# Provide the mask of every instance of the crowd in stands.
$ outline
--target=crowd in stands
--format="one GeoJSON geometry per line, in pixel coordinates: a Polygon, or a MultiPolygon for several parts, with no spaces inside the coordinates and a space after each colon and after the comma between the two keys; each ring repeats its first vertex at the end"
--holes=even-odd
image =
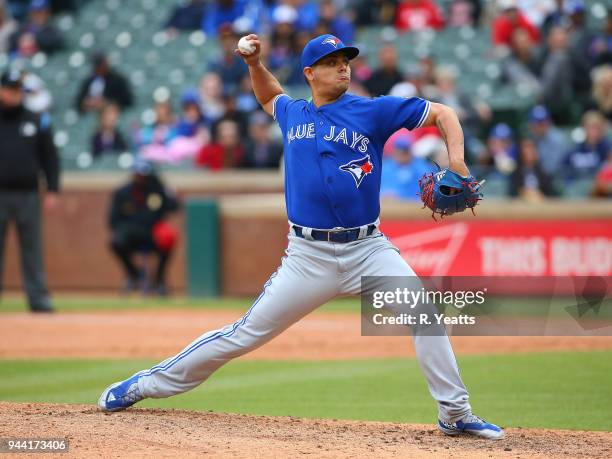
{"type": "MultiPolygon", "coordinates": [[[[500,63],[499,84],[527,88],[535,103],[525,111],[523,124],[501,123],[487,102],[460,90],[456,68],[434,55],[421,56],[417,62],[400,62],[396,43],[391,40],[380,45],[375,66],[362,55],[351,61],[353,93],[374,97],[387,94],[403,97],[422,97],[451,106],[458,114],[465,130],[467,162],[475,176],[505,180],[508,195],[532,199],[563,195],[565,187],[577,180],[591,180],[593,196],[609,196],[612,186],[610,128],[612,117],[612,7],[608,8],[603,27],[593,27],[583,0],[446,0],[357,0],[190,0],[174,3],[160,27],[169,39],[198,30],[219,43],[217,56],[205,63],[199,86],[187,89],[178,97],[159,97],[153,101],[151,120],[138,127],[120,125],[121,111],[134,104],[129,80],[110,65],[104,49],[92,55],[92,73],[77,90],[75,106],[81,114],[96,113],[100,122],[91,139],[92,153],[96,157],[130,150],[151,161],[166,164],[189,164],[213,170],[232,168],[279,168],[282,161],[282,141],[270,118],[261,111],[253,94],[246,65],[234,52],[238,38],[250,32],[260,33],[264,61],[283,85],[289,87],[304,84],[299,56],[305,43],[316,34],[332,33],[349,45],[358,45],[358,30],[370,26],[388,26],[403,35],[461,27],[490,30],[491,60],[500,63]]],[[[65,47],[65,40],[49,19],[52,11],[70,8],[81,2],[41,0],[23,1],[0,0],[0,52],[8,53],[12,59],[26,58],[40,51],[50,54],[65,47]]],[[[403,130],[393,135],[385,148],[382,194],[416,200],[415,178],[435,168],[429,158],[445,166],[445,146],[434,128],[411,131],[403,130]]],[[[31,103],[40,111],[49,110],[51,95],[44,95],[44,81],[32,82],[37,99],[31,103]]]]}
{"type": "MultiPolygon", "coordinates": [[[[50,0],[42,0],[22,1],[13,0],[0,2],[0,49],[10,54],[12,59],[26,59],[41,51],[47,54],[51,54],[65,47],[64,38],[61,33],[51,22],[52,6],[50,0]]],[[[58,5],[59,9],[69,5],[58,5]]]]}

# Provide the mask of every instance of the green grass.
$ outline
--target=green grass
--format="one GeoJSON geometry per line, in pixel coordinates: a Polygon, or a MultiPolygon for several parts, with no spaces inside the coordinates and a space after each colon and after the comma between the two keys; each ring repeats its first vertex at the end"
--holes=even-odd
{"type": "MultiPolygon", "coordinates": [[[[162,400],[146,400],[140,406],[204,410],[271,415],[429,423],[434,422],[436,410],[414,359],[381,359],[375,360],[321,362],[257,361],[236,361],[222,368],[205,385],[185,394],[162,400]]],[[[463,377],[471,392],[474,411],[479,415],[506,426],[541,427],[612,431],[612,386],[609,381],[612,370],[612,351],[468,356],[459,359],[463,377]]],[[[69,403],[93,403],[106,385],[154,363],[149,361],[68,360],[36,361],[0,360],[0,400],[69,403]]]]}
{"type": "MultiPolygon", "coordinates": [[[[232,298],[198,299],[183,297],[170,298],[166,299],[134,297],[127,298],[115,297],[102,298],[89,296],[59,296],[53,298],[57,311],[80,311],[119,310],[174,309],[229,309],[247,311],[255,298],[232,298]]],[[[562,298],[530,297],[500,297],[490,296],[487,302],[489,309],[488,313],[503,316],[513,315],[528,316],[553,316],[567,317],[567,306],[577,305],[577,299],[568,297],[562,298]]],[[[360,298],[338,298],[321,307],[320,311],[335,312],[360,312],[360,298]]],[[[28,310],[23,298],[10,297],[0,300],[0,312],[15,312],[28,310]]],[[[598,311],[597,318],[612,318],[612,302],[608,298],[598,311]]],[[[450,307],[449,314],[461,312],[450,307]]],[[[462,311],[469,313],[470,309],[462,311]]]]}
{"type": "MultiPolygon", "coordinates": [[[[117,297],[103,298],[88,296],[79,297],[75,296],[55,296],[54,303],[56,309],[63,312],[74,311],[124,310],[131,309],[135,310],[158,309],[222,309],[247,310],[256,298],[229,298],[197,299],[185,297],[167,298],[147,298],[135,297],[125,298],[117,297]]],[[[323,306],[320,310],[335,312],[341,312],[350,311],[359,312],[359,300],[354,298],[338,298],[323,306]]],[[[27,306],[23,298],[10,297],[0,300],[0,313],[26,311],[27,306]]]]}

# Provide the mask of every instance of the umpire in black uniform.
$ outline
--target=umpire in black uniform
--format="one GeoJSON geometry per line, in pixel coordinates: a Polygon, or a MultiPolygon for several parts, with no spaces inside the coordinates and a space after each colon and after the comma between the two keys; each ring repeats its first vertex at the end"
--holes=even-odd
{"type": "Polygon", "coordinates": [[[43,252],[41,222],[41,205],[39,191],[39,182],[42,174],[46,180],[45,207],[54,207],[59,186],[59,159],[53,140],[48,115],[38,115],[24,108],[23,101],[22,75],[17,70],[8,70],[0,76],[0,292],[2,285],[5,238],[8,224],[13,221],[17,228],[21,258],[23,279],[30,309],[34,312],[49,312],[53,311],[46,284],[43,261],[43,252]]]}

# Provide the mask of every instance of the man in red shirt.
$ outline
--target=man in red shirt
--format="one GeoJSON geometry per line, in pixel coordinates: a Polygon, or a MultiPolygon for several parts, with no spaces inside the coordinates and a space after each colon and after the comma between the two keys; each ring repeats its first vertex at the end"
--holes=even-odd
{"type": "Polygon", "coordinates": [[[499,0],[498,5],[501,11],[492,24],[492,37],[494,45],[499,46],[510,46],[513,33],[517,28],[525,29],[528,33],[533,43],[537,43],[540,39],[540,35],[539,31],[520,11],[515,0],[499,0]]]}
{"type": "Polygon", "coordinates": [[[395,25],[397,30],[401,32],[419,31],[430,28],[433,29],[441,29],[444,25],[444,18],[442,12],[436,3],[432,0],[402,0],[398,6],[396,12],[396,18],[395,25]]]}

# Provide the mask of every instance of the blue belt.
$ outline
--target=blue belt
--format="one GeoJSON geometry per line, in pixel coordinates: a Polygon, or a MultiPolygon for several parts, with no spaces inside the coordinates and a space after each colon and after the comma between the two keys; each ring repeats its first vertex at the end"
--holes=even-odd
{"type": "MultiPolygon", "coordinates": [[[[313,240],[339,243],[347,243],[355,241],[359,239],[360,232],[360,228],[353,228],[355,229],[337,230],[317,230],[313,229],[311,232],[311,236],[313,240]]],[[[292,225],[295,235],[301,238],[306,238],[303,231],[303,227],[292,225]]],[[[366,233],[363,237],[369,236],[373,234],[377,227],[375,224],[368,225],[366,233]]]]}

